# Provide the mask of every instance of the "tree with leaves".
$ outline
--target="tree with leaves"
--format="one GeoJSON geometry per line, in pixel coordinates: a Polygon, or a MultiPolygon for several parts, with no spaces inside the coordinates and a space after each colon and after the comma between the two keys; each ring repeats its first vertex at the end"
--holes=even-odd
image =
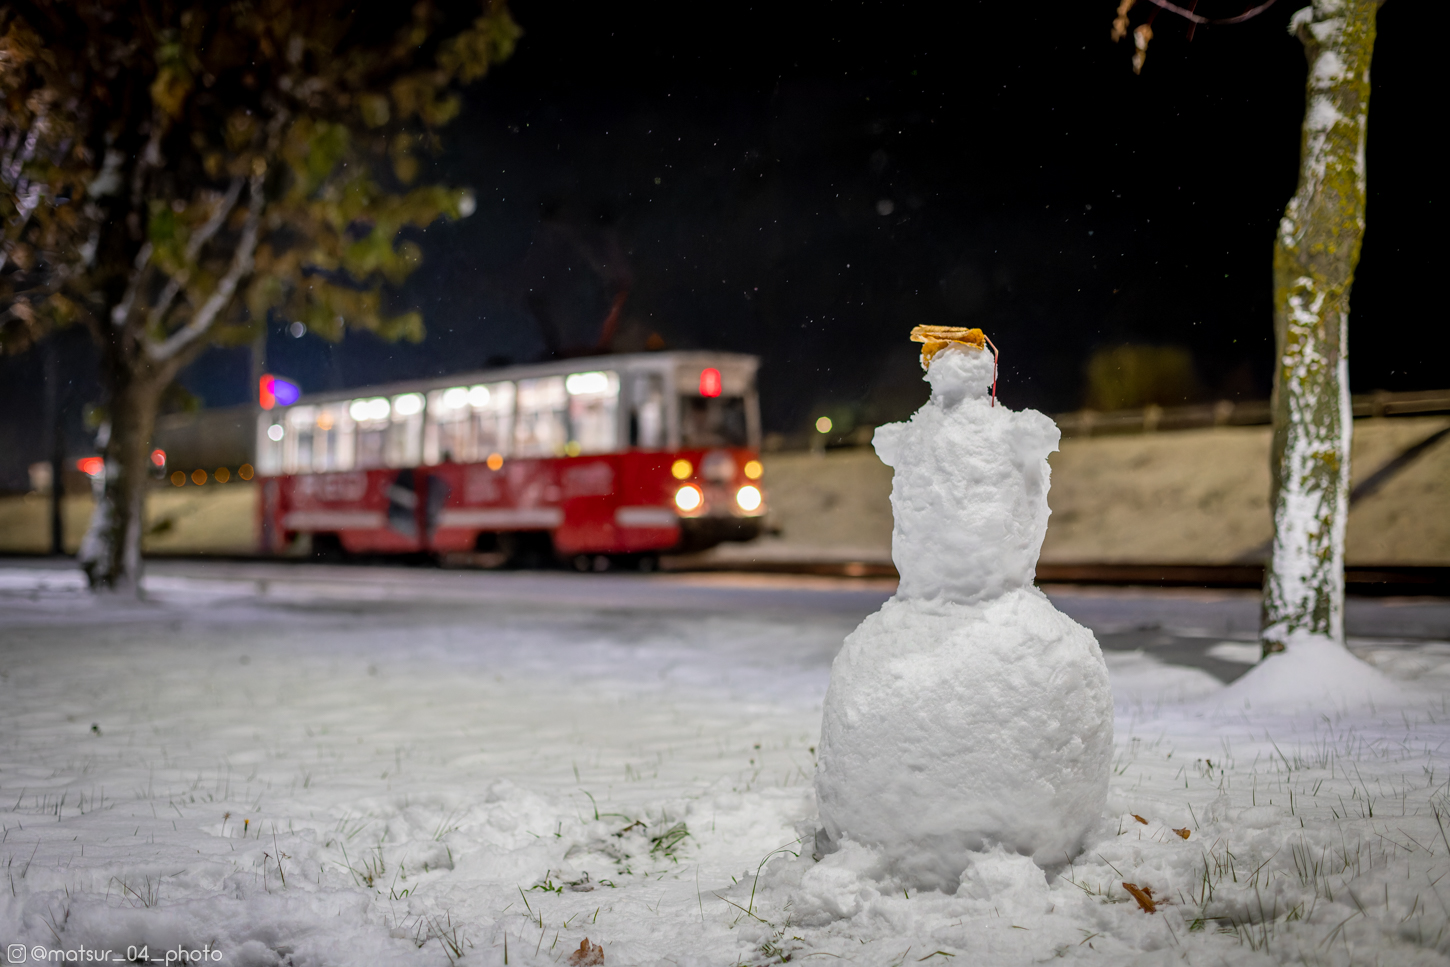
{"type": "Polygon", "coordinates": [[[465,189],[423,182],[424,164],[440,146],[439,131],[460,112],[459,91],[510,55],[521,32],[502,0],[434,0],[365,8],[343,0],[29,0],[0,6],[0,352],[22,352],[55,327],[82,323],[100,348],[107,419],[97,440],[104,457],[104,483],[79,555],[92,587],[139,594],[141,540],[152,433],[161,395],[179,372],[210,343],[247,343],[273,312],[334,340],[348,328],[364,328],[390,339],[420,339],[423,321],[417,311],[391,312],[386,296],[420,264],[421,251],[405,230],[471,214],[474,197],[465,189]]]}
{"type": "MultiPolygon", "coordinates": [[[[1298,185],[1279,224],[1273,256],[1275,360],[1272,402],[1271,503],[1275,532],[1265,577],[1260,638],[1265,657],[1314,640],[1344,645],[1344,548],[1349,507],[1352,418],[1348,372],[1348,323],[1351,286],[1365,230],[1366,169],[1365,162],[1371,65],[1380,0],[1316,0],[1290,17],[1290,31],[1305,45],[1308,72],[1298,185]]],[[[1260,14],[1274,2],[1269,0],[1233,17],[1215,21],[1166,0],[1147,0],[1156,8],[1189,19],[1192,24],[1237,23],[1260,14]]],[[[1135,70],[1141,70],[1152,33],[1150,20],[1135,29],[1135,70]]],[[[1122,0],[1112,38],[1126,37],[1133,0],[1122,0]]]]}

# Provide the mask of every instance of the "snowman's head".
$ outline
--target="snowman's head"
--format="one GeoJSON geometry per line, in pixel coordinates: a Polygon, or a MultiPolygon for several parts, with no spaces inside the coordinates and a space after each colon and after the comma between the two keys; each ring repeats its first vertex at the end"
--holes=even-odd
{"type": "Polygon", "coordinates": [[[960,343],[950,343],[932,357],[924,378],[932,386],[932,399],[948,409],[953,408],[966,399],[984,398],[989,395],[994,380],[994,357],[989,351],[960,343]]]}

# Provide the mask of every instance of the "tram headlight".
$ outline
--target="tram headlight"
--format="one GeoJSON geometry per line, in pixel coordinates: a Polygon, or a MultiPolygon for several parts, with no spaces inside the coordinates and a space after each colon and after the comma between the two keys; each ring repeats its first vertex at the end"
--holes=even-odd
{"type": "Polygon", "coordinates": [[[681,512],[690,513],[699,509],[705,500],[702,490],[697,486],[690,483],[678,489],[674,499],[676,506],[681,512]]]}
{"type": "Polygon", "coordinates": [[[735,499],[738,506],[746,512],[752,512],[759,509],[764,499],[761,492],[756,486],[746,485],[737,490],[735,499]]]}

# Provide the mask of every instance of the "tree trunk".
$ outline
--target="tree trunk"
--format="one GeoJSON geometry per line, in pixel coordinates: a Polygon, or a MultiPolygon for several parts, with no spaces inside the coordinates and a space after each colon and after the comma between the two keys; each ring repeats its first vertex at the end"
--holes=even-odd
{"type": "Polygon", "coordinates": [[[1317,639],[1343,644],[1344,542],[1348,511],[1350,444],[1352,428],[1347,362],[1347,323],[1351,285],[1365,227],[1365,151],[1370,68],[1379,0],[1317,0],[1293,16],[1290,27],[1304,44],[1309,65],[1299,184],[1279,226],[1274,257],[1276,360],[1273,394],[1272,506],[1275,534],[1264,588],[1261,639],[1265,655],[1294,647],[1296,642],[1317,639]]]}
{"type": "Polygon", "coordinates": [[[110,397],[109,436],[103,441],[104,475],[88,530],[81,544],[79,558],[92,589],[140,597],[142,572],[141,545],[144,528],[145,497],[150,481],[150,458],[151,444],[160,396],[169,379],[144,366],[114,361],[110,367],[110,397]]]}

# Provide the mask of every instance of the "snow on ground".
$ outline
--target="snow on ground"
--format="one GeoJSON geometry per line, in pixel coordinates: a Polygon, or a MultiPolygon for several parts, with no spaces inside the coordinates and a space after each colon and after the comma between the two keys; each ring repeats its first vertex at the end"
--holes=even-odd
{"type": "Polygon", "coordinates": [[[1103,639],[1117,703],[1114,773],[1108,807],[1086,851],[1044,874],[1022,856],[979,854],[954,895],[904,890],[874,870],[875,857],[850,846],[815,863],[812,770],[829,663],[845,634],[890,593],[889,587],[821,581],[685,576],[465,575],[415,570],[176,564],[153,568],[150,605],[93,603],[70,571],[0,566],[0,936],[10,962],[94,958],[99,950],[235,964],[563,964],[586,936],[603,947],[606,964],[1012,964],[1062,960],[1118,964],[1444,964],[1450,951],[1450,656],[1444,603],[1350,609],[1356,650],[1408,685],[1396,704],[1276,714],[1223,703],[1222,669],[1245,669],[1246,597],[1063,592],[1053,598],[1103,639]],[[1207,657],[1197,668],[1177,659],[1194,641],[1207,657]],[[1145,912],[1123,883],[1150,893],[1156,913],[1145,912]]]}

